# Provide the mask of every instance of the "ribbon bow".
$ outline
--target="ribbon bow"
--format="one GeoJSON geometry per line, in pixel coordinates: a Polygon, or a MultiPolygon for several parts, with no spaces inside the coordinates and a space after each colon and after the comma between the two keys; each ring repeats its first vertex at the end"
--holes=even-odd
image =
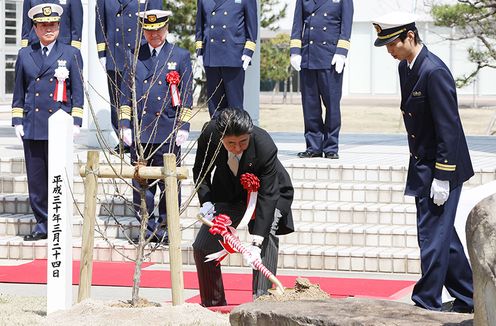
{"type": "Polygon", "coordinates": [[[247,192],[247,208],[243,217],[237,228],[239,229],[247,225],[249,221],[255,219],[255,210],[257,201],[258,191],[260,186],[260,182],[259,178],[255,175],[251,173],[245,173],[240,176],[240,182],[243,187],[247,192]]]}
{"type": "Polygon", "coordinates": [[[223,250],[217,252],[206,256],[206,262],[215,260],[218,263],[215,265],[219,265],[221,261],[231,253],[239,252],[226,240],[226,235],[234,235],[237,239],[237,233],[235,229],[231,226],[232,222],[229,216],[222,214],[218,214],[212,222],[214,224],[210,227],[209,231],[213,236],[218,234],[222,236],[223,240],[219,242],[223,248],[223,250]]]}
{"type": "Polygon", "coordinates": [[[54,101],[63,102],[67,102],[67,95],[66,80],[69,76],[69,71],[66,67],[65,65],[65,61],[59,61],[59,66],[55,70],[54,77],[56,77],[57,81],[55,88],[53,97],[54,101]]]}
{"type": "Polygon", "coordinates": [[[170,71],[166,76],[166,80],[169,85],[169,88],[171,96],[172,104],[174,107],[179,106],[181,105],[181,101],[178,90],[178,86],[180,82],[180,76],[178,72],[176,71],[170,71]]]}

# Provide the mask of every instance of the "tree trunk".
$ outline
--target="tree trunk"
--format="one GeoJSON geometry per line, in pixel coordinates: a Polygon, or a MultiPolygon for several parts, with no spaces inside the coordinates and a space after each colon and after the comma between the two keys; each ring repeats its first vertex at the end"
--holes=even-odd
{"type": "Polygon", "coordinates": [[[139,299],[139,292],[141,273],[141,268],[144,258],[144,249],[146,244],[145,233],[147,229],[148,218],[149,219],[146,203],[146,193],[147,187],[140,187],[140,199],[141,197],[140,208],[141,222],[140,226],[139,241],[137,245],[137,255],[135,263],[135,270],[133,278],[132,298],[131,303],[132,306],[137,306],[139,299]]]}

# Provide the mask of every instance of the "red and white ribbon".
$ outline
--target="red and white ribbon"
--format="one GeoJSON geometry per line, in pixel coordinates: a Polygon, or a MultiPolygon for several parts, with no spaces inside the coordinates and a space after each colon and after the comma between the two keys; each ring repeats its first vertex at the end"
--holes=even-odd
{"type": "Polygon", "coordinates": [[[65,66],[65,61],[63,65],[59,62],[59,66],[56,70],[55,68],[55,72],[54,76],[56,77],[57,81],[55,88],[53,97],[54,101],[63,102],[67,102],[67,93],[66,80],[69,76],[69,72],[67,68],[65,66]]]}
{"type": "Polygon", "coordinates": [[[166,80],[169,85],[170,94],[171,96],[172,106],[179,106],[181,105],[181,101],[179,93],[178,87],[180,80],[180,76],[178,72],[176,71],[170,71],[166,76],[166,80]]]}

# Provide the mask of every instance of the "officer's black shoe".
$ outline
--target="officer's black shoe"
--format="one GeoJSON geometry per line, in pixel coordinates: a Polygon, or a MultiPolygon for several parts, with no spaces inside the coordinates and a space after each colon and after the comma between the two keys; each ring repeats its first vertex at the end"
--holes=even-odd
{"type": "Polygon", "coordinates": [[[454,301],[450,301],[442,304],[441,311],[446,312],[466,313],[474,313],[474,308],[469,306],[461,306],[463,307],[456,306],[454,305],[454,301]]]}
{"type": "Polygon", "coordinates": [[[336,153],[325,153],[325,158],[332,159],[339,159],[339,155],[336,153]]]}
{"type": "Polygon", "coordinates": [[[309,158],[322,157],[322,153],[317,153],[313,152],[306,150],[308,151],[300,152],[296,155],[300,158],[309,158]]]}
{"type": "Polygon", "coordinates": [[[120,154],[121,148],[123,153],[128,153],[130,152],[130,148],[129,146],[124,144],[123,146],[122,144],[122,148],[119,144],[115,146],[114,151],[120,154]]]}
{"type": "Polygon", "coordinates": [[[34,232],[32,233],[24,236],[24,241],[35,241],[45,239],[47,239],[47,234],[45,233],[38,232],[34,232]]]}

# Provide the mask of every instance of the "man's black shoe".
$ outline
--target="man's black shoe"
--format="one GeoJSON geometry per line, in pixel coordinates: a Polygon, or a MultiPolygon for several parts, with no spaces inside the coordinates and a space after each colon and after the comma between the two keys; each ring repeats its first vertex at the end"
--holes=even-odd
{"type": "Polygon", "coordinates": [[[459,307],[454,305],[454,301],[447,301],[449,302],[445,302],[442,304],[441,311],[446,312],[465,313],[474,313],[474,309],[473,307],[465,306],[459,307]]]}
{"type": "Polygon", "coordinates": [[[300,158],[309,158],[322,157],[322,153],[316,153],[306,150],[308,151],[300,152],[296,155],[300,158]]]}
{"type": "Polygon", "coordinates": [[[336,153],[325,153],[325,158],[332,159],[339,159],[339,155],[336,153]]]}
{"type": "Polygon", "coordinates": [[[32,233],[24,236],[24,241],[35,241],[45,239],[47,239],[47,234],[45,233],[38,232],[34,232],[32,233]]]}
{"type": "Polygon", "coordinates": [[[123,153],[128,153],[130,152],[130,148],[129,146],[124,144],[123,146],[122,144],[122,148],[119,144],[117,144],[114,149],[115,152],[120,153],[121,150],[121,148],[123,153]]]}

